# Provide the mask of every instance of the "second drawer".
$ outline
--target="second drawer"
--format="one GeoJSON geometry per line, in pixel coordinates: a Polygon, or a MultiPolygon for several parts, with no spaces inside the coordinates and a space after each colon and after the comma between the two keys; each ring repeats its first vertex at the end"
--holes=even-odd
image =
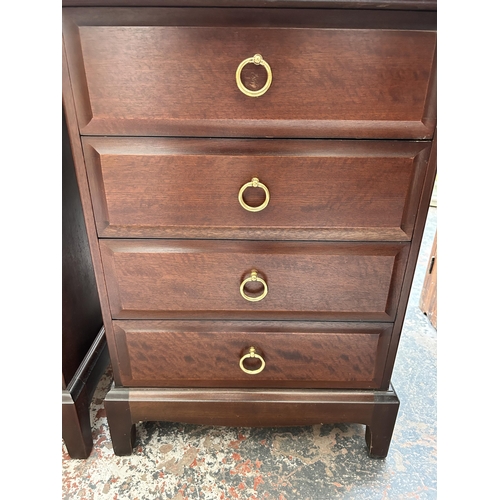
{"type": "Polygon", "coordinates": [[[100,240],[102,256],[112,315],[116,319],[173,318],[298,319],[327,319],[357,321],[393,321],[396,311],[409,247],[408,243],[346,243],[179,240],[100,240]]]}
{"type": "Polygon", "coordinates": [[[100,237],[143,237],[275,239],[323,239],[369,241],[411,241],[430,146],[429,142],[305,140],[177,139],[167,138],[87,138],[83,139],[97,227],[100,237]],[[253,178],[258,178],[261,184],[249,185],[253,178]]]}

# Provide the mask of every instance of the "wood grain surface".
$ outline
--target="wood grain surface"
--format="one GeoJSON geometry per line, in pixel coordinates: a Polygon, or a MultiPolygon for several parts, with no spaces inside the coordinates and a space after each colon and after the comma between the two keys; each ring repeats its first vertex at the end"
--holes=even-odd
{"type": "MultiPolygon", "coordinates": [[[[307,26],[307,14],[295,15],[288,10],[263,9],[262,16],[274,15],[273,27],[251,27],[252,21],[259,14],[250,8],[248,20],[229,8],[228,20],[211,8],[202,19],[199,9],[64,9],[64,31],[81,133],[87,135],[151,135],[305,137],[390,138],[424,139],[432,137],[435,121],[429,112],[433,107],[427,98],[433,79],[432,71],[436,44],[436,32],[427,30],[378,29],[356,28],[348,29],[328,28],[328,13],[311,21],[321,24],[321,29],[307,26]],[[236,86],[235,73],[240,62],[259,52],[273,69],[273,82],[268,92],[259,98],[246,97],[236,86]]],[[[266,77],[265,71],[251,63],[242,76],[243,83],[252,90],[263,87],[266,77]]]]}
{"type": "Polygon", "coordinates": [[[370,456],[381,458],[387,456],[400,402],[392,387],[387,390],[291,389],[171,388],[123,388],[113,385],[106,396],[105,403],[115,455],[130,455],[135,445],[136,423],[142,421],[167,421],[206,425],[245,427],[272,427],[322,424],[347,422],[366,424],[366,439],[370,456]]]}
{"type": "MultiPolygon", "coordinates": [[[[199,424],[269,426],[356,422],[367,425],[366,437],[370,456],[386,457],[399,405],[397,395],[389,387],[436,168],[436,2],[432,0],[275,0],[219,0],[215,2],[159,0],[63,0],[63,61],[63,88],[70,140],[116,384],[105,399],[115,454],[131,454],[135,439],[135,423],[141,420],[168,420],[199,424]],[[259,52],[271,66],[274,80],[268,92],[256,99],[245,96],[236,87],[235,72],[239,62],[259,52]],[[237,204],[237,190],[255,175],[271,189],[271,203],[263,212],[247,213],[237,204]],[[245,301],[239,287],[254,268],[268,285],[268,295],[260,302],[245,301]],[[258,375],[243,374],[238,361],[252,345],[266,361],[266,369],[258,375]]],[[[262,67],[246,65],[241,78],[248,89],[262,88],[267,75],[262,67]]],[[[262,191],[249,188],[244,199],[251,205],[262,202],[262,191]]],[[[244,288],[248,297],[261,294],[262,284],[253,282],[244,288]]]]}
{"type": "MultiPolygon", "coordinates": [[[[84,221],[97,289],[100,303],[102,318],[105,328],[108,349],[112,364],[116,366],[118,362],[112,331],[112,323],[106,289],[98,239],[89,188],[84,156],[78,127],[75,103],[72,91],[65,47],[63,43],[62,52],[62,94],[63,108],[67,125],[68,138],[77,182],[79,195],[83,211],[84,221]]],[[[118,372],[115,376],[115,383],[120,383],[118,372]]]]}
{"type": "MultiPolygon", "coordinates": [[[[218,318],[223,319],[298,319],[302,318],[390,321],[396,309],[409,245],[401,243],[373,244],[290,242],[275,242],[188,240],[100,240],[111,311],[114,319],[218,318]],[[249,302],[240,295],[240,285],[250,274],[252,269],[257,269],[259,277],[266,281],[269,292],[260,302],[249,302]]],[[[263,286],[257,282],[246,286],[245,291],[248,296],[261,295],[263,286]]]]}
{"type": "MultiPolygon", "coordinates": [[[[376,388],[380,381],[392,325],[372,323],[264,322],[247,322],[125,321],[114,322],[114,329],[121,355],[120,368],[123,382],[128,386],[143,387],[312,387],[376,388]],[[239,367],[240,358],[253,346],[266,362],[264,370],[258,374],[246,374],[239,367]]],[[[261,361],[256,361],[255,366],[245,366],[251,369],[257,369],[261,361]]]]}
{"type": "Polygon", "coordinates": [[[437,232],[436,232],[430,254],[429,261],[420,297],[419,306],[422,312],[427,316],[433,327],[437,329],[437,318],[438,314],[437,305],[437,275],[438,271],[437,232]]]}
{"type": "Polygon", "coordinates": [[[408,302],[412,288],[412,284],[416,268],[429,208],[435,181],[437,169],[437,129],[433,140],[425,178],[421,193],[421,197],[416,222],[415,221],[414,233],[408,257],[399,303],[394,322],[394,328],[390,343],[388,356],[383,381],[383,387],[388,387],[390,383],[400,338],[405,319],[408,302]]]}
{"type": "MultiPolygon", "coordinates": [[[[83,141],[98,232],[101,237],[163,237],[292,239],[303,236],[309,239],[403,241],[411,239],[430,143],[425,142],[371,141],[251,140],[136,138],[110,138],[84,137],[83,141]],[[238,201],[239,189],[255,176],[270,189],[270,204],[263,210],[255,213],[245,210],[238,201]]],[[[245,202],[257,207],[265,200],[262,188],[246,188],[244,195],[245,202]]]]}

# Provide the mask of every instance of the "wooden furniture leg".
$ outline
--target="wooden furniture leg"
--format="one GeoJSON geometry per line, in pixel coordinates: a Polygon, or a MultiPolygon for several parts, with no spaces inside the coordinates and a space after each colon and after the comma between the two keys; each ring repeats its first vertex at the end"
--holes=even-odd
{"type": "Polygon", "coordinates": [[[105,398],[105,406],[112,443],[115,455],[120,456],[130,455],[135,445],[136,437],[136,428],[135,424],[132,420],[130,405],[128,398],[128,390],[121,390],[115,393],[112,388],[105,398]]]}
{"type": "Polygon", "coordinates": [[[90,415],[87,404],[88,400],[85,393],[82,390],[76,398],[68,390],[62,390],[62,434],[66,447],[71,458],[80,459],[85,459],[90,455],[93,445],[91,430],[90,415]]]}
{"type": "Polygon", "coordinates": [[[256,389],[248,390],[232,389],[126,388],[112,386],[105,399],[105,406],[115,455],[131,455],[135,444],[135,423],[142,421],[168,421],[192,424],[240,427],[272,427],[340,423],[360,423],[367,425],[366,436],[369,455],[374,458],[383,458],[387,456],[399,406],[399,400],[392,386],[386,391],[335,390],[323,389],[316,390],[256,389]]]}
{"type": "Polygon", "coordinates": [[[368,448],[368,453],[371,458],[384,458],[387,456],[400,404],[395,393],[394,394],[395,397],[389,398],[382,397],[386,401],[380,401],[374,405],[372,418],[370,423],[366,427],[366,432],[365,437],[368,448]]]}
{"type": "Polygon", "coordinates": [[[110,360],[105,337],[104,326],[100,331],[85,358],[69,384],[62,392],[62,435],[71,458],[82,459],[86,458],[90,455],[92,448],[92,438],[89,408],[92,396],[102,375],[109,364],[110,360]]]}

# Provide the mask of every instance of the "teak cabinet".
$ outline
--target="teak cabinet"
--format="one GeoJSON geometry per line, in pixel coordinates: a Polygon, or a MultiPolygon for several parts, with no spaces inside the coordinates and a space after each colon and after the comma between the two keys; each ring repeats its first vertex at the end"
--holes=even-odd
{"type": "Polygon", "coordinates": [[[280,426],[346,422],[365,423],[369,456],[386,457],[400,403],[390,382],[436,170],[436,2],[391,0],[382,4],[369,1],[171,1],[65,0],[63,4],[63,98],[115,381],[105,402],[114,450],[119,456],[133,452],[137,421],[162,420],[230,426],[280,426]]]}

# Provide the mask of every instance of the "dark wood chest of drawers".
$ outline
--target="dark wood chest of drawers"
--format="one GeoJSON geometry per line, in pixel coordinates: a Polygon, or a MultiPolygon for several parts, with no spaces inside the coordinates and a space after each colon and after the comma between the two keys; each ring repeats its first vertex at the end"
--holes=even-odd
{"type": "Polygon", "coordinates": [[[377,458],[386,456],[400,403],[390,381],[435,174],[436,80],[436,11],[434,2],[393,0],[378,8],[370,2],[261,1],[181,2],[85,1],[63,0],[63,96],[115,380],[105,402],[115,454],[132,453],[136,423],[146,419],[235,426],[276,426],[347,422],[366,423],[369,454],[377,458]]]}

